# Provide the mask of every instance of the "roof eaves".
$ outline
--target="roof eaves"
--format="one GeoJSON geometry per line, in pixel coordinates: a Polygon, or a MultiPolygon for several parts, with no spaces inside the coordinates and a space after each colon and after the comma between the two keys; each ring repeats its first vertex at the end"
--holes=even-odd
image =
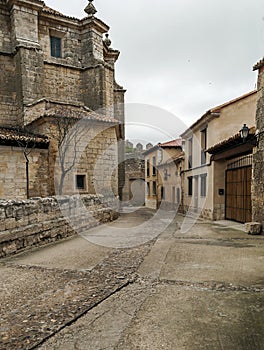
{"type": "MultiPolygon", "coordinates": [[[[237,141],[241,141],[240,143],[244,142],[241,139],[240,133],[239,132],[234,135],[214,145],[207,149],[206,150],[207,153],[212,154],[222,150],[221,149],[227,145],[237,141]]],[[[254,126],[249,129],[249,134],[251,138],[254,137],[255,137],[256,128],[254,126]]]]}
{"type": "Polygon", "coordinates": [[[37,134],[19,129],[4,127],[0,127],[0,144],[7,144],[7,145],[15,142],[18,146],[20,141],[22,143],[24,142],[39,145],[49,145],[49,141],[48,137],[43,135],[37,134]]]}
{"type": "Polygon", "coordinates": [[[41,13],[48,15],[55,16],[53,17],[58,17],[63,19],[72,20],[79,23],[81,22],[81,20],[75,17],[66,15],[61,13],[61,12],[55,10],[45,5],[42,10],[41,13]]]}
{"type": "Polygon", "coordinates": [[[206,118],[208,119],[207,122],[216,117],[220,117],[220,115],[222,108],[226,107],[241,100],[257,93],[257,90],[253,90],[249,92],[240,96],[225,103],[212,108],[205,113],[185,131],[180,135],[180,136],[184,138],[184,136],[194,130],[197,126],[203,122],[205,122],[206,118]]]}

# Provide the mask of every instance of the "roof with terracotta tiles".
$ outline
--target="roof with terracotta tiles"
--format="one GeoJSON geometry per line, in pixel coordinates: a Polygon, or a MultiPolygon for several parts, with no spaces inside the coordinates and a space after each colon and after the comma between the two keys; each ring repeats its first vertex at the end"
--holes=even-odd
{"type": "Polygon", "coordinates": [[[46,112],[39,117],[64,117],[71,118],[79,120],[83,119],[88,120],[101,122],[113,124],[120,124],[120,122],[116,119],[111,117],[96,113],[84,106],[76,106],[63,105],[59,106],[56,106],[49,109],[45,111],[46,112]]]}
{"type": "Polygon", "coordinates": [[[36,146],[40,145],[44,145],[48,147],[49,143],[49,141],[48,137],[27,131],[21,129],[15,128],[0,127],[0,144],[12,145],[16,145],[16,146],[28,144],[33,144],[36,146]]]}
{"type": "Polygon", "coordinates": [[[59,17],[65,18],[77,21],[79,21],[81,20],[75,17],[66,15],[45,5],[44,6],[42,10],[42,12],[48,14],[53,15],[59,17]]]}
{"type": "Polygon", "coordinates": [[[182,139],[177,139],[169,141],[162,143],[158,144],[159,146],[163,148],[168,147],[181,147],[182,145],[182,139]]]}
{"type": "Polygon", "coordinates": [[[163,143],[159,143],[151,148],[150,148],[143,152],[143,155],[146,155],[152,152],[160,147],[163,148],[175,148],[182,147],[182,139],[174,139],[176,140],[171,140],[163,143]]]}
{"type": "MultiPolygon", "coordinates": [[[[214,145],[206,150],[207,153],[213,154],[218,153],[231,147],[239,145],[243,143],[243,140],[241,139],[240,132],[239,132],[234,135],[214,145]]],[[[254,126],[249,129],[249,138],[250,140],[254,140],[255,139],[255,135],[256,129],[254,126]]]]}

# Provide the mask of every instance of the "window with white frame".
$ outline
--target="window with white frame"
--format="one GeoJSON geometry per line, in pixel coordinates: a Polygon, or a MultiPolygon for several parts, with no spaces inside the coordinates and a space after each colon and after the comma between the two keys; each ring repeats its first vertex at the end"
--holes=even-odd
{"type": "Polygon", "coordinates": [[[205,152],[207,148],[207,127],[201,130],[201,165],[205,164],[206,162],[206,154],[205,152]]]}
{"type": "Polygon", "coordinates": [[[206,192],[207,182],[207,174],[204,174],[200,175],[200,193],[201,197],[206,197],[206,194],[207,190],[206,192]]]}

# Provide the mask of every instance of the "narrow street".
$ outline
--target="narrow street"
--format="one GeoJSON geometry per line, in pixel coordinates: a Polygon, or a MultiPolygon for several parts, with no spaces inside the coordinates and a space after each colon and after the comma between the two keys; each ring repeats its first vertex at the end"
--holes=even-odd
{"type": "Polygon", "coordinates": [[[1,287],[0,292],[1,302],[1,350],[17,349],[104,350],[168,349],[173,350],[195,350],[199,349],[218,350],[263,350],[264,337],[264,236],[251,236],[228,225],[198,221],[185,234],[180,230],[184,217],[179,215],[170,223],[170,212],[155,217],[154,212],[145,208],[132,212],[124,212],[116,222],[90,230],[85,238],[78,236],[64,241],[17,255],[0,261],[1,287]],[[131,228],[138,228],[132,232],[141,244],[135,246],[130,239],[124,239],[118,248],[107,239],[105,245],[94,244],[96,236],[101,244],[110,226],[111,232],[121,230],[124,236],[129,235],[131,228]],[[156,225],[142,233],[143,240],[138,239],[141,228],[148,224],[156,225]],[[160,228],[160,235],[154,234],[156,226],[160,228]]]}

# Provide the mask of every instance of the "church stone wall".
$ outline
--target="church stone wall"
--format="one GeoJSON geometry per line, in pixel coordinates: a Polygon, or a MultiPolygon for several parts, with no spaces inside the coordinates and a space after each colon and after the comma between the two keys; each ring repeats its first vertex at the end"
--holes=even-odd
{"type": "Polygon", "coordinates": [[[11,53],[12,49],[11,37],[10,35],[11,29],[11,25],[10,20],[9,13],[6,9],[2,8],[3,4],[3,1],[0,1],[0,51],[7,53],[11,53]]]}
{"type": "Polygon", "coordinates": [[[82,96],[80,92],[81,80],[80,75],[80,71],[72,68],[62,66],[58,66],[54,64],[45,64],[44,77],[44,88],[45,86],[44,94],[45,98],[52,100],[63,102],[72,103],[82,103],[82,96]]]}
{"type": "MultiPolygon", "coordinates": [[[[15,198],[20,199],[26,199],[26,188],[27,184],[26,175],[26,162],[22,148],[9,146],[0,146],[0,199],[11,199],[15,198]]],[[[28,155],[29,161],[29,193],[30,197],[39,196],[48,196],[49,192],[48,169],[48,151],[44,149],[36,149],[31,150],[30,154],[28,155]]]]}
{"type": "Polygon", "coordinates": [[[16,125],[18,117],[17,118],[18,109],[16,104],[17,98],[17,88],[18,82],[16,78],[14,62],[12,56],[0,55],[0,64],[1,68],[0,79],[0,125],[5,126],[12,126],[16,125]]]}

